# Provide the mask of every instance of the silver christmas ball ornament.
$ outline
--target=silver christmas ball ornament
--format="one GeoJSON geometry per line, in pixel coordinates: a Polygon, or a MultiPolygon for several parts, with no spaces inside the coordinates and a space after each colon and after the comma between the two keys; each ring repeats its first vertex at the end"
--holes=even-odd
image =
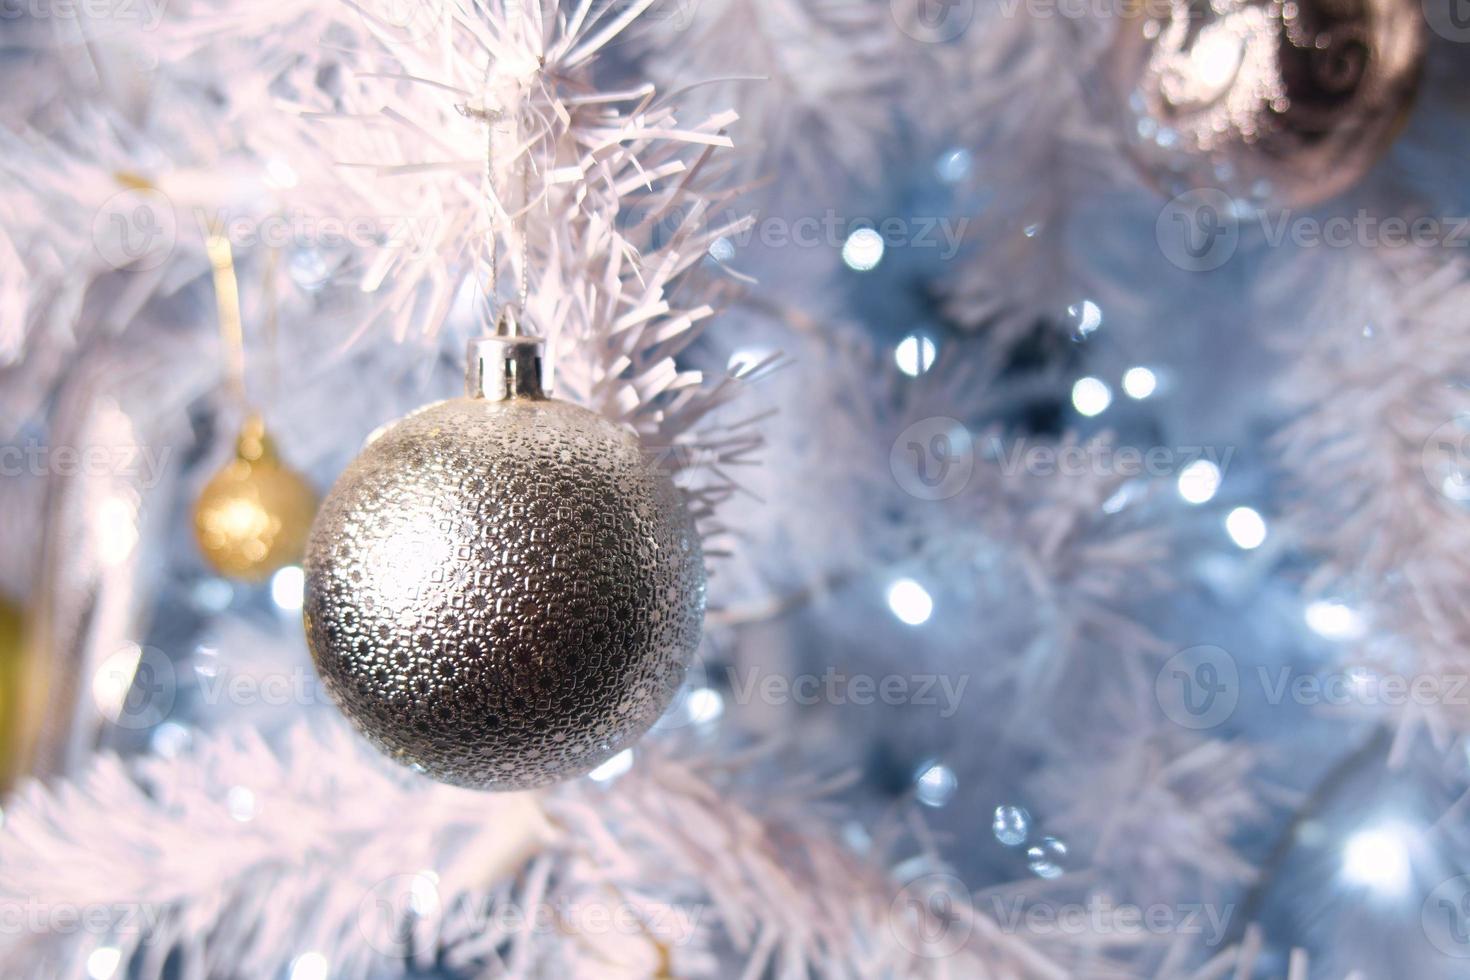
{"type": "Polygon", "coordinates": [[[1212,187],[1236,198],[1272,206],[1310,206],[1352,186],[1376,163],[1398,132],[1414,101],[1424,56],[1426,30],[1421,5],[1413,0],[1136,0],[1120,21],[1102,60],[1099,81],[1091,88],[1101,110],[1115,115],[1126,150],[1144,177],[1169,196],[1212,187]]]}
{"type": "Polygon", "coordinates": [[[305,626],[314,661],[329,693],[360,732],[388,755],[446,783],[495,790],[527,789],[588,772],[642,735],[660,717],[681,684],[701,635],[706,580],[700,543],[680,493],[629,432],[592,411],[543,395],[538,341],[516,335],[513,318],[502,318],[501,335],[471,343],[468,396],[424,407],[380,432],[341,475],[315,519],[306,556],[305,626]]]}

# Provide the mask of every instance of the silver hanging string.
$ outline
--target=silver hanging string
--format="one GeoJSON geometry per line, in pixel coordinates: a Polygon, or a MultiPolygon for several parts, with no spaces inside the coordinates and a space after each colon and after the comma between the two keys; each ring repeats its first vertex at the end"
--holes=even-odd
{"type": "MultiPolygon", "coordinates": [[[[487,195],[504,210],[511,223],[506,236],[514,238],[518,246],[519,270],[516,300],[512,307],[518,315],[523,311],[529,296],[529,247],[525,224],[525,212],[529,179],[526,160],[522,160],[517,170],[519,206],[513,210],[504,206],[505,200],[497,192],[495,166],[496,125],[504,114],[482,106],[462,105],[457,107],[463,115],[486,123],[486,155],[485,176],[487,195]]],[[[487,322],[493,326],[499,317],[498,289],[501,271],[500,267],[499,232],[494,219],[495,208],[492,204],[492,221],[487,249],[489,271],[486,289],[486,304],[487,322]]]]}
{"type": "Polygon", "coordinates": [[[494,331],[499,312],[498,303],[500,273],[498,211],[504,210],[504,202],[497,190],[495,168],[496,125],[500,118],[500,113],[487,110],[480,114],[486,125],[486,191],[491,214],[491,224],[488,249],[489,279],[487,286],[487,324],[494,331]]]}
{"type": "Polygon", "coordinates": [[[514,220],[519,239],[519,247],[520,279],[518,293],[517,310],[523,314],[529,297],[529,245],[526,218],[526,213],[529,206],[529,187],[528,158],[523,155],[518,172],[520,183],[518,217],[514,220]]]}

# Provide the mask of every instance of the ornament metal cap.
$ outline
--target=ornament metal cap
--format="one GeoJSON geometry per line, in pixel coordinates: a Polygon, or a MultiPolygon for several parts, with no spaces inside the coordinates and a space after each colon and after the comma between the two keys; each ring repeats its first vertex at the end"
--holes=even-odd
{"type": "Polygon", "coordinates": [[[503,401],[519,398],[544,399],[542,358],[543,338],[524,335],[516,310],[507,307],[500,313],[494,335],[472,339],[469,343],[467,357],[466,392],[469,397],[503,401]]]}

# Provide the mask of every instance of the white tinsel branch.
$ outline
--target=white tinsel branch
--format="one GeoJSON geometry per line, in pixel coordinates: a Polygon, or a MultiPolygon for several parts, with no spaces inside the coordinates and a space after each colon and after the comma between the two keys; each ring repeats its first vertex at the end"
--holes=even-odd
{"type": "Polygon", "coordinates": [[[738,773],[757,758],[681,762],[646,746],[631,770],[609,783],[581,779],[545,794],[483,794],[441,786],[389,766],[340,725],[293,728],[279,753],[249,729],[212,737],[174,760],[100,758],[83,777],[50,790],[32,783],[8,805],[0,853],[5,868],[0,907],[26,915],[25,928],[0,935],[7,967],[30,975],[48,965],[63,975],[77,974],[98,950],[134,962],[134,977],[272,975],[306,952],[326,956],[334,976],[358,978],[394,961],[429,966],[439,957],[500,976],[591,975],[597,963],[631,974],[721,975],[719,959],[733,953],[747,976],[918,974],[927,972],[910,929],[925,928],[890,911],[892,895],[881,873],[828,840],[808,800],[820,784],[742,790],[738,773]]]}
{"type": "Polygon", "coordinates": [[[1470,728],[1470,717],[1451,687],[1470,670],[1470,620],[1462,597],[1470,573],[1470,518],[1464,508],[1470,496],[1470,461],[1465,451],[1470,415],[1463,379],[1470,373],[1470,343],[1463,326],[1470,281],[1463,262],[1432,262],[1375,252],[1350,255],[1334,263],[1343,287],[1325,290],[1305,318],[1316,328],[1289,345],[1294,366],[1281,381],[1280,392],[1299,414],[1278,439],[1279,458],[1299,490],[1296,520],[1307,543],[1326,559],[1308,587],[1353,609],[1357,626],[1341,637],[1345,666],[1435,684],[1439,697],[1411,698],[1398,709],[1401,738],[1393,759],[1402,760],[1412,734],[1423,729],[1442,747],[1470,728]],[[1345,309],[1333,299],[1349,295],[1359,304],[1345,309]]]}
{"type": "MultiPolygon", "coordinates": [[[[518,300],[532,329],[547,335],[556,392],[629,425],[683,481],[705,533],[718,531],[708,518],[733,487],[732,468],[747,462],[760,440],[745,420],[723,409],[743,389],[737,377],[710,378],[677,364],[730,288],[718,271],[701,271],[709,244],[742,224],[728,215],[716,150],[728,148],[729,111],[692,120],[647,84],[600,89],[596,68],[609,47],[649,7],[649,0],[628,5],[497,2],[410,6],[424,18],[404,24],[402,4],[306,0],[245,14],[232,4],[193,3],[149,33],[109,39],[145,50],[158,62],[151,99],[174,115],[96,101],[80,120],[13,138],[2,166],[27,192],[5,196],[0,255],[0,359],[67,345],[83,332],[126,330],[149,301],[200,280],[205,234],[220,227],[291,228],[287,257],[333,270],[330,293],[289,297],[278,314],[284,331],[324,330],[318,305],[332,301],[336,320],[358,325],[341,343],[357,347],[415,340],[415,358],[442,347],[457,360],[466,334],[487,329],[487,307],[518,300]],[[134,262],[111,236],[135,231],[127,222],[172,235],[158,261],[134,262]],[[123,300],[86,313],[101,282],[125,283],[123,300]],[[332,242],[327,231],[346,227],[349,242],[332,242]]],[[[55,376],[41,369],[27,375],[28,390],[45,391],[55,376]]],[[[257,261],[255,238],[236,244],[237,262],[257,261]]],[[[396,362],[377,357],[380,372],[396,362]]]]}

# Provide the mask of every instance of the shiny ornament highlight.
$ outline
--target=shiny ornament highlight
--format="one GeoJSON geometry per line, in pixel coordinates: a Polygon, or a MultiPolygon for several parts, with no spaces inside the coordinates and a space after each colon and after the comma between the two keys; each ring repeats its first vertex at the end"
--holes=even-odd
{"type": "Polygon", "coordinates": [[[301,561],[318,500],[308,481],[283,463],[259,416],[253,414],[246,419],[237,440],[235,457],[204,486],[194,508],[195,536],[207,564],[221,575],[248,581],[262,581],[281,568],[301,561]]]}
{"type": "Polygon", "coordinates": [[[1310,206],[1341,192],[1359,180],[1378,161],[1407,118],[1418,85],[1425,48],[1425,29],[1420,5],[1409,0],[1165,0],[1140,2],[1124,16],[1103,58],[1099,85],[1102,109],[1116,116],[1123,131],[1125,148],[1145,178],[1171,197],[1194,189],[1217,188],[1237,198],[1278,206],[1310,206]]]}
{"type": "Polygon", "coordinates": [[[679,492],[628,431],[595,413],[542,394],[538,343],[507,328],[506,335],[472,343],[469,397],[440,402],[412,413],[375,437],[335,483],[316,521],[307,553],[305,617],[308,640],[325,686],[354,725],[386,754],[443,782],[494,791],[539,787],[588,772],[640,737],[661,715],[680,687],[701,635],[706,580],[699,538],[679,492]]]}

